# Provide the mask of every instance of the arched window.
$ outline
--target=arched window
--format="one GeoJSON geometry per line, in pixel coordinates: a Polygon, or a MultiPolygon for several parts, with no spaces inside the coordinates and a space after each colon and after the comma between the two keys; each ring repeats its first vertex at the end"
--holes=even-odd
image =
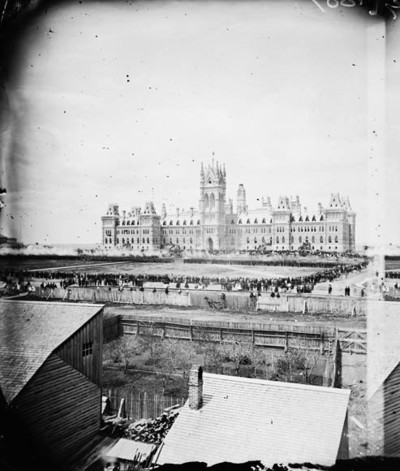
{"type": "Polygon", "coordinates": [[[209,198],[208,194],[206,194],[204,200],[204,204],[206,211],[209,207],[209,198]]]}
{"type": "Polygon", "coordinates": [[[254,243],[257,244],[257,239],[256,236],[254,239],[254,243]]]}
{"type": "Polygon", "coordinates": [[[282,236],[282,241],[283,245],[285,242],[285,238],[286,237],[282,236]]]}
{"type": "Polygon", "coordinates": [[[247,222],[245,223],[250,224],[250,219],[247,219],[247,222]]]}
{"type": "Polygon", "coordinates": [[[254,221],[254,224],[258,224],[258,222],[257,217],[254,221]]]}
{"type": "Polygon", "coordinates": [[[315,238],[313,235],[311,240],[314,245],[315,242],[315,238]]]}
{"type": "Polygon", "coordinates": [[[248,236],[247,238],[247,244],[251,243],[250,242],[250,238],[248,236]]]}
{"type": "Polygon", "coordinates": [[[320,221],[324,221],[324,216],[322,215],[321,214],[320,221]]]}
{"type": "Polygon", "coordinates": [[[320,242],[322,245],[323,241],[323,236],[320,236],[320,242]]]}
{"type": "Polygon", "coordinates": [[[187,225],[186,222],[186,220],[184,220],[183,223],[183,225],[187,225]]]}
{"type": "Polygon", "coordinates": [[[163,223],[164,227],[166,225],[166,221],[164,221],[163,223]]]}
{"type": "Polygon", "coordinates": [[[279,236],[277,236],[276,239],[276,243],[279,244],[279,236]]]}
{"type": "Polygon", "coordinates": [[[169,225],[173,225],[173,221],[171,220],[170,219],[169,225]]]}
{"type": "Polygon", "coordinates": [[[122,225],[125,225],[125,221],[122,221],[122,225]]]}
{"type": "Polygon", "coordinates": [[[190,244],[194,243],[193,242],[192,238],[190,238],[190,244]]]}
{"type": "Polygon", "coordinates": [[[328,238],[328,243],[332,243],[332,238],[330,235],[328,238]]]}
{"type": "Polygon", "coordinates": [[[299,243],[302,243],[302,238],[303,237],[299,236],[299,243]]]}
{"type": "Polygon", "coordinates": [[[265,244],[265,238],[263,235],[262,239],[262,243],[265,244]]]}
{"type": "Polygon", "coordinates": [[[242,220],[240,219],[239,218],[238,224],[242,224],[242,220]]]}
{"type": "Polygon", "coordinates": [[[197,223],[197,225],[200,225],[200,220],[198,220],[197,223]]]}
{"type": "Polygon", "coordinates": [[[190,220],[190,225],[193,225],[193,220],[190,220]]]}
{"type": "Polygon", "coordinates": [[[266,223],[266,219],[264,217],[262,220],[262,224],[265,224],[266,223]]]}
{"type": "Polygon", "coordinates": [[[336,234],[335,239],[335,243],[338,243],[338,237],[336,234]]]}
{"type": "Polygon", "coordinates": [[[234,220],[232,218],[231,223],[231,224],[235,224],[234,220]]]}
{"type": "Polygon", "coordinates": [[[176,222],[176,225],[180,225],[180,221],[178,219],[176,222]]]}
{"type": "Polygon", "coordinates": [[[307,215],[305,219],[306,222],[310,221],[309,220],[309,216],[307,215]]]}

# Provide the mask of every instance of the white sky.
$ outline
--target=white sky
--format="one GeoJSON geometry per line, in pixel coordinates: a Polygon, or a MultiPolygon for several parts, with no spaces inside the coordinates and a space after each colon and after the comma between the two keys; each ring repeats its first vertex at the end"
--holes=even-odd
{"type": "Polygon", "coordinates": [[[229,197],[235,198],[238,183],[244,183],[250,208],[257,207],[257,198],[271,196],[274,205],[281,194],[300,195],[303,205],[313,210],[319,201],[327,205],[331,191],[349,196],[357,217],[357,243],[376,242],[371,201],[375,193],[375,182],[381,189],[385,177],[376,178],[371,162],[382,165],[382,146],[371,150],[371,139],[378,139],[373,132],[384,127],[378,101],[371,98],[385,68],[384,59],[375,63],[375,56],[385,52],[386,39],[381,36],[382,24],[359,8],[325,9],[324,13],[311,1],[260,1],[85,3],[53,8],[27,26],[26,35],[16,44],[19,64],[9,78],[8,93],[11,108],[9,125],[2,137],[3,179],[8,192],[2,216],[0,232],[19,237],[25,242],[54,243],[91,243],[101,241],[101,218],[110,203],[117,202],[123,210],[153,199],[159,212],[163,202],[187,209],[198,205],[200,161],[210,162],[214,151],[215,159],[226,164],[229,197]]]}

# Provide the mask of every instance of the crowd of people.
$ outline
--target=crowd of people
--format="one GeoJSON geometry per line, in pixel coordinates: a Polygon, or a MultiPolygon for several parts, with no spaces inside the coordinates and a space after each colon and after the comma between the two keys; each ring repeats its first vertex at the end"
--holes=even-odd
{"type": "Polygon", "coordinates": [[[315,284],[327,281],[331,282],[343,275],[362,270],[367,265],[366,261],[355,264],[343,264],[308,275],[296,277],[283,277],[267,278],[203,276],[175,275],[163,274],[164,275],[146,274],[140,275],[100,273],[82,273],[71,271],[14,271],[6,270],[1,273],[0,280],[6,283],[17,283],[22,289],[30,287],[33,279],[41,281],[41,288],[67,288],[71,286],[82,287],[108,287],[139,289],[145,287],[147,283],[161,283],[165,286],[180,289],[205,289],[212,285],[216,285],[225,291],[276,292],[288,291],[302,293],[312,292],[315,284]]]}

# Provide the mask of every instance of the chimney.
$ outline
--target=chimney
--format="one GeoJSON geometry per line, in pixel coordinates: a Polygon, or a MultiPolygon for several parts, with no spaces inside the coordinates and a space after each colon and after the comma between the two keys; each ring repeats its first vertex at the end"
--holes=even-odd
{"type": "Polygon", "coordinates": [[[197,365],[193,365],[190,371],[189,376],[189,405],[190,409],[194,410],[198,410],[202,407],[203,399],[203,371],[202,367],[197,365]]]}

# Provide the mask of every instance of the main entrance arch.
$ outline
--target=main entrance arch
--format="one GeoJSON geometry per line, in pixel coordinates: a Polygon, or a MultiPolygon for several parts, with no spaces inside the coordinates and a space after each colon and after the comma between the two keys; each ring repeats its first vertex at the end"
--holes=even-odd
{"type": "Polygon", "coordinates": [[[214,244],[212,238],[208,238],[207,245],[208,252],[213,252],[214,244]]]}

